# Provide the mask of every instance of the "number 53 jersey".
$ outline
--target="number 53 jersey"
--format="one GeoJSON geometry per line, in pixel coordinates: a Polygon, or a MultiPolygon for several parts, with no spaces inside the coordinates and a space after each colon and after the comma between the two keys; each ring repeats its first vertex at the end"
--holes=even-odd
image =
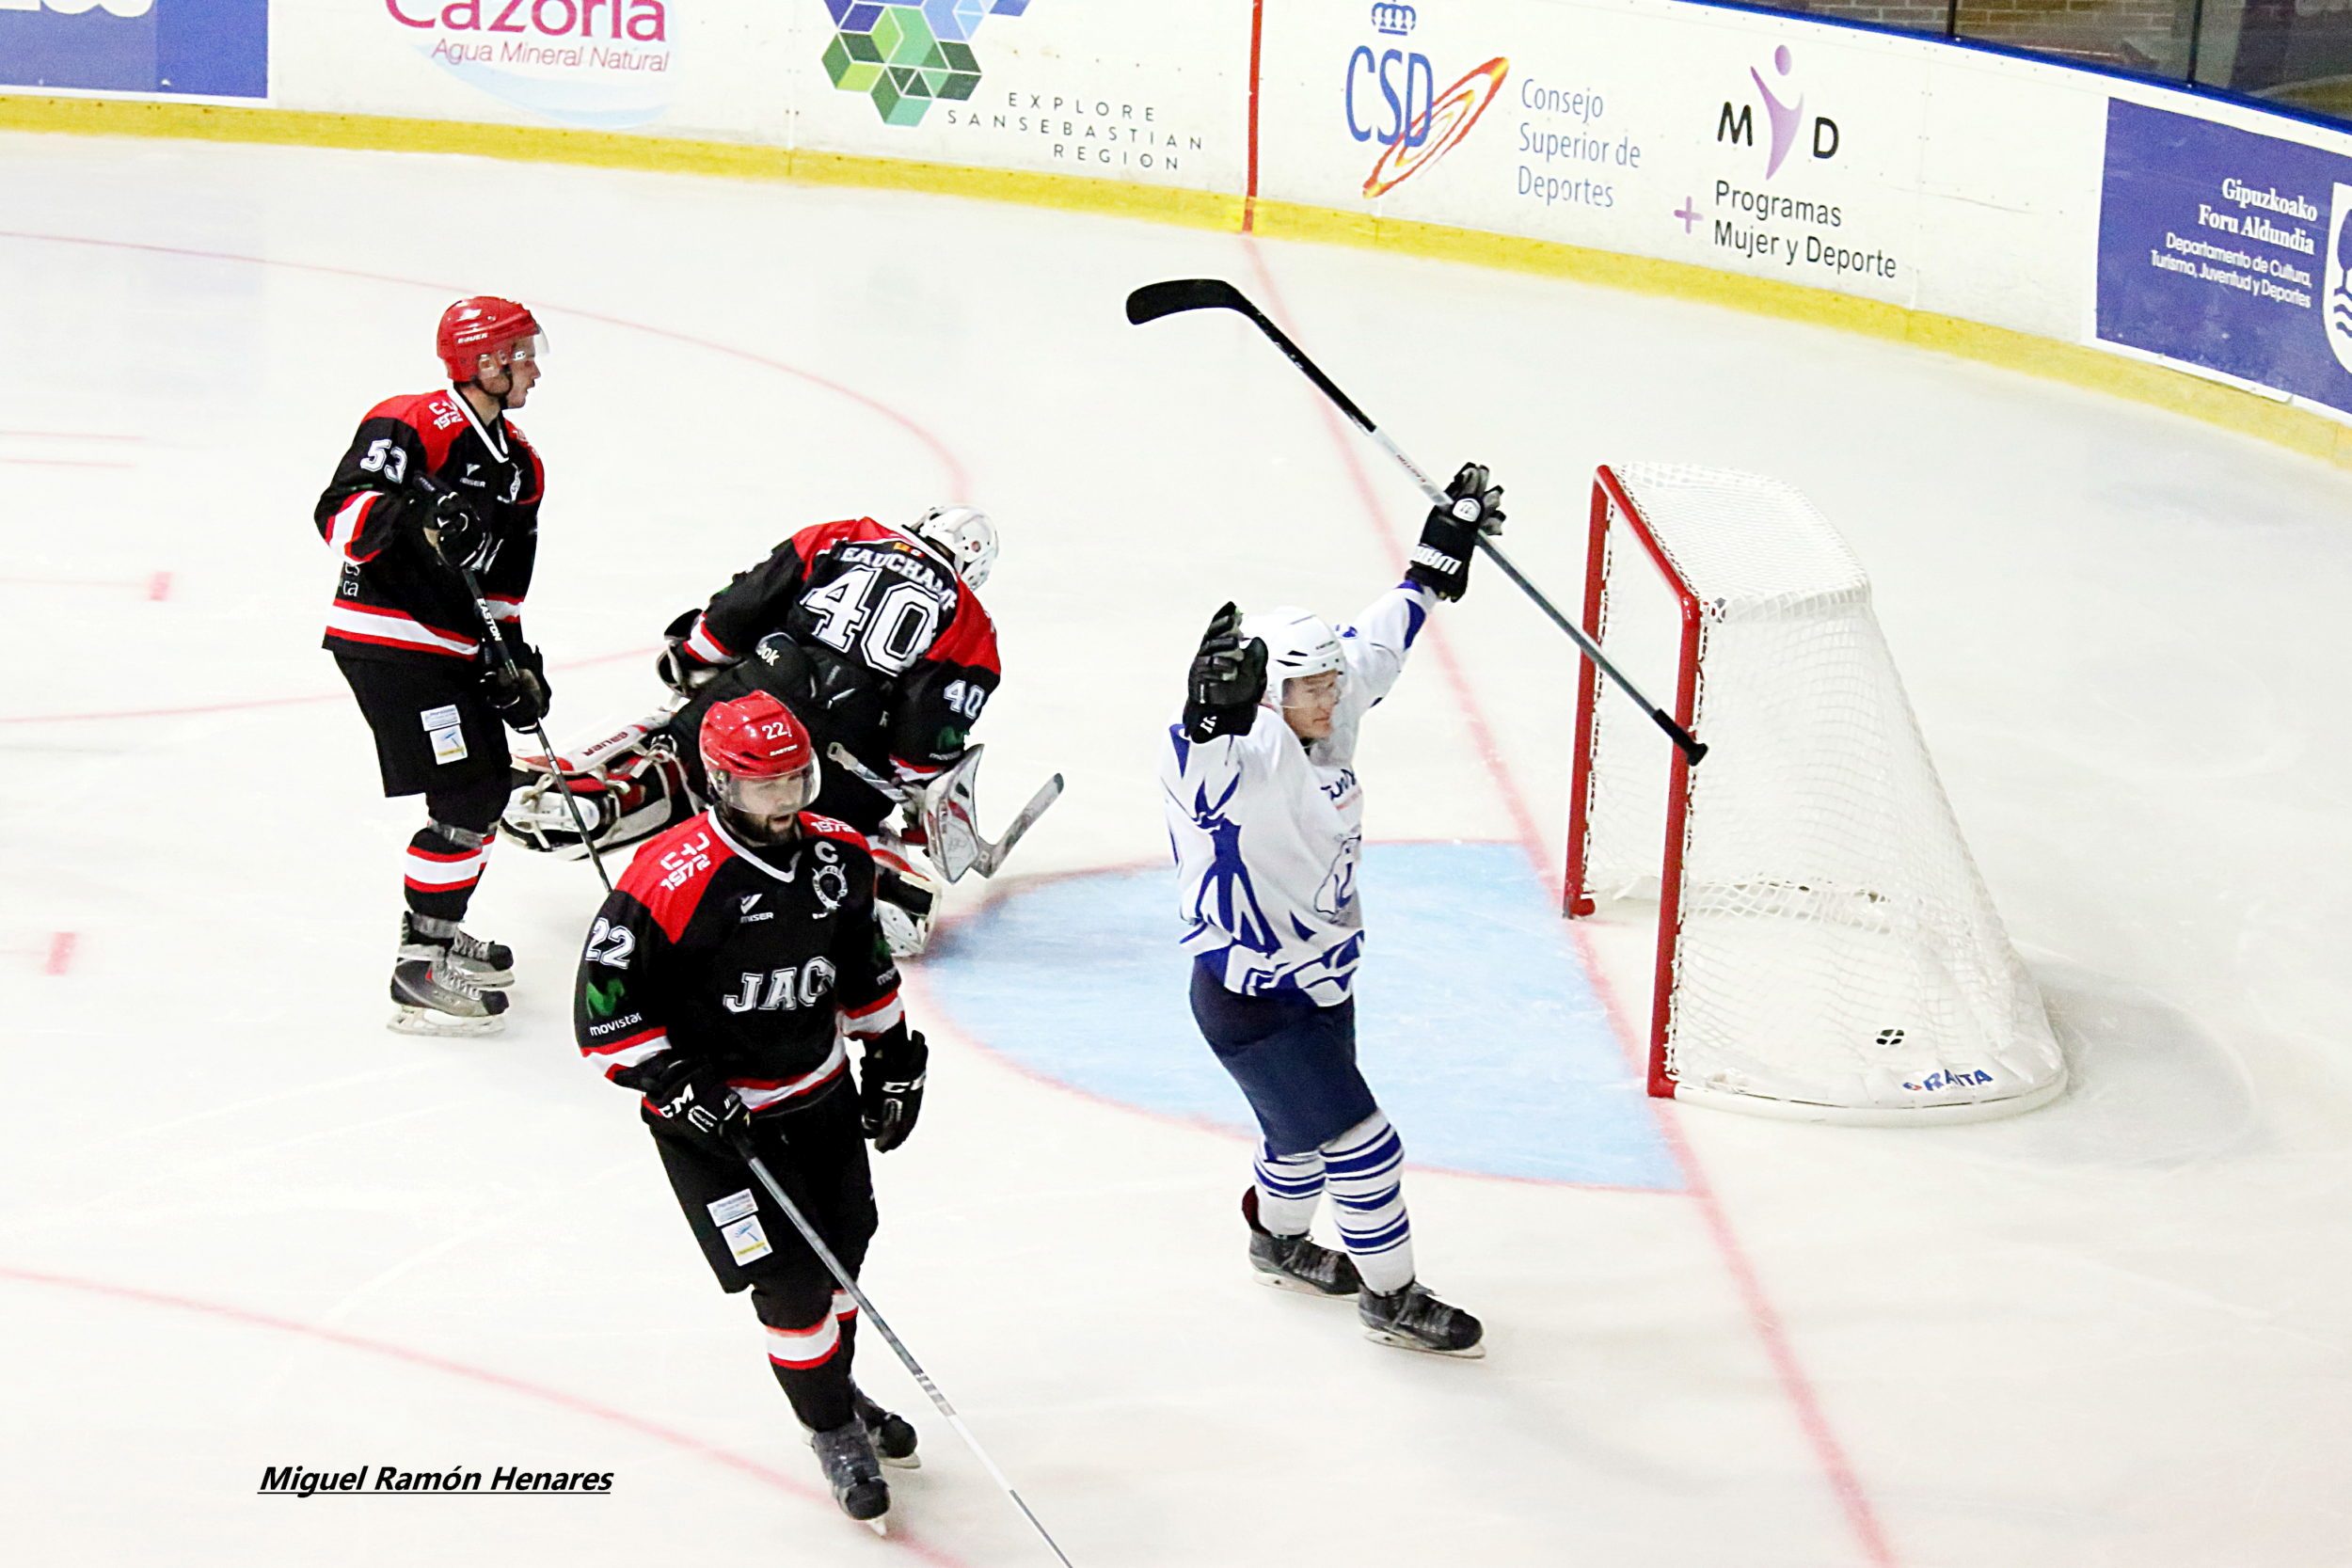
{"type": "Polygon", "coordinates": [[[885,690],[890,759],[901,782],[924,783],[956,760],[1001,676],[994,625],[979,599],[942,559],[907,532],[861,516],[802,529],[717,594],[694,623],[682,646],[689,659],[707,666],[728,664],[745,657],[763,637],[781,630],[803,646],[824,648],[869,672],[885,690]]]}
{"type": "Polygon", "coordinates": [[[843,1037],[883,1035],[902,1022],[898,974],[874,918],[873,863],[863,835],[830,818],[803,813],[796,839],[780,847],[750,846],[707,811],[644,845],[596,915],[582,954],[576,988],[575,1026],[579,1048],[608,1078],[641,1092],[656,1072],[678,1059],[720,1072],[754,1113],[806,1102],[842,1081],[849,1070],[843,1037]]]}

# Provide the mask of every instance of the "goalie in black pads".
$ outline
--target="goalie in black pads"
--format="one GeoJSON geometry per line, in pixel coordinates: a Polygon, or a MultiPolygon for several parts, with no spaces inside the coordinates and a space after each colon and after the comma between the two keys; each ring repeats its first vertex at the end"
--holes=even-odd
{"type": "MultiPolygon", "coordinates": [[[[826,768],[815,809],[867,834],[882,874],[882,919],[896,953],[921,951],[937,884],[914,851],[928,846],[927,818],[961,808],[967,819],[978,756],[968,736],[1001,677],[993,624],[977,595],[998,551],[994,528],[986,515],[967,506],[937,506],[904,531],[862,516],[803,529],[715,595],[705,610],[681,615],[669,627],[660,673],[675,695],[667,707],[562,758],[563,769],[601,847],[624,845],[678,821],[708,798],[694,738],[712,705],[759,690],[775,698],[803,719],[821,760],[842,746],[853,762],[826,768]],[[902,807],[905,821],[895,832],[884,825],[902,807]]],[[[578,853],[578,834],[551,771],[531,765],[505,817],[510,832],[539,848],[578,853]]],[[[951,881],[963,866],[941,866],[951,881]]]]}
{"type": "Polygon", "coordinates": [[[809,1436],[836,1500],[852,1518],[877,1522],[890,1504],[879,1460],[915,1464],[914,1427],[867,1400],[851,1380],[856,1307],[749,1170],[746,1155],[758,1155],[854,1278],[878,1223],[865,1142],[886,1153],[911,1132],[922,1106],[928,1047],[902,1019],[898,975],[875,921],[873,860],[856,830],[811,811],[824,775],[803,724],[771,695],[755,693],[712,706],[702,721],[697,756],[713,805],[643,847],[593,923],[579,971],[574,1023],[580,1051],[613,1081],[642,1095],[642,1113],[684,1214],[723,1290],[750,1291],[774,1375],[809,1436]],[[854,1080],[845,1042],[861,1040],[865,1061],[854,1080]]]}

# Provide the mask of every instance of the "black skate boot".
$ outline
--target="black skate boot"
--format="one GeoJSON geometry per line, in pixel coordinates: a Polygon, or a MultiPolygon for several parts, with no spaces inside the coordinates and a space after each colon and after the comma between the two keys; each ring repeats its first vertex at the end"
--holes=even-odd
{"type": "Polygon", "coordinates": [[[1381,1294],[1365,1288],[1359,1295],[1359,1313],[1369,1338],[1407,1349],[1465,1357],[1484,1357],[1483,1326],[1477,1318],[1435,1297],[1426,1287],[1414,1280],[1394,1293],[1381,1294]]]}
{"type": "Polygon", "coordinates": [[[514,984],[513,953],[507,945],[466,933],[456,923],[412,914],[404,914],[404,945],[416,943],[445,947],[451,970],[479,987],[497,989],[514,984]]]}
{"type": "Polygon", "coordinates": [[[404,915],[403,937],[389,989],[396,1009],[388,1025],[397,1032],[438,1036],[478,1036],[501,1032],[509,1000],[501,991],[486,989],[458,969],[450,945],[424,938],[413,929],[414,917],[404,915]]]}
{"type": "Polygon", "coordinates": [[[1245,1190],[1241,1210],[1250,1231],[1248,1251],[1251,1264],[1264,1278],[1264,1283],[1285,1289],[1330,1296],[1358,1294],[1361,1284],[1353,1261],[1343,1254],[1322,1246],[1305,1236],[1280,1237],[1266,1230],[1259,1220],[1257,1189],[1254,1184],[1245,1190]]]}
{"type": "Polygon", "coordinates": [[[868,1433],[878,1456],[885,1465],[902,1468],[919,1468],[922,1463],[916,1452],[918,1438],[913,1424],[904,1418],[882,1408],[862,1390],[853,1386],[851,1391],[853,1408],[868,1433]]]}
{"type": "Polygon", "coordinates": [[[837,1504],[851,1519],[866,1523],[879,1534],[887,1534],[884,1518],[890,1504],[889,1490],[866,1424],[855,1417],[842,1427],[809,1433],[809,1439],[837,1504]]]}

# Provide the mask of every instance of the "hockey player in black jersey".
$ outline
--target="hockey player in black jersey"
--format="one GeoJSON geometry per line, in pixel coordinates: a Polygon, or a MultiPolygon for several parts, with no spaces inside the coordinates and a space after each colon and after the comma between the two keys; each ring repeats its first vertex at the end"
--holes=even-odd
{"type": "Polygon", "coordinates": [[[820,794],[822,772],[804,727],[772,696],[756,693],[712,706],[702,721],[698,748],[712,806],[642,847],[591,927],[579,972],[574,1020],[580,1051],[613,1081],[634,1091],[677,1199],[723,1289],[750,1291],[775,1376],[809,1436],[838,1503],[854,1519],[879,1521],[890,1499],[877,1459],[914,1464],[914,1429],[865,1397],[851,1380],[855,1307],[747,1167],[745,1151],[759,1155],[853,1277],[878,1223],[864,1138],[884,1153],[906,1139],[921,1109],[928,1053],[923,1037],[903,1022],[896,971],[875,921],[873,862],[861,833],[806,809],[820,794]],[[854,1080],[845,1042],[862,1041],[863,1065],[854,1080]]]}
{"type": "MultiPolygon", "coordinates": [[[[803,528],[715,595],[704,610],[680,616],[671,625],[660,672],[675,695],[670,707],[564,754],[563,770],[605,847],[626,844],[680,819],[707,798],[694,743],[703,716],[713,705],[761,690],[802,716],[822,760],[836,742],[857,759],[858,769],[828,763],[817,809],[866,833],[883,873],[882,919],[898,954],[920,952],[935,885],[912,849],[922,847],[924,802],[972,790],[969,734],[1001,678],[993,622],[977,595],[997,553],[996,531],[987,515],[968,506],[935,506],[904,530],[861,516],[803,528]],[[904,831],[884,827],[903,805],[904,831]]],[[[578,832],[548,770],[537,770],[511,803],[506,819],[511,835],[538,847],[577,852],[578,832]]]]}
{"type": "Polygon", "coordinates": [[[453,385],[442,390],[390,398],[369,411],[315,509],[315,526],[340,557],[341,576],[324,637],[373,732],[386,796],[424,795],[426,822],[411,840],[405,862],[405,907],[391,983],[394,1029],[425,1034],[482,1034],[500,1029],[513,974],[507,947],[469,935],[460,927],[510,788],[510,758],[501,722],[525,729],[542,718],[548,699],[543,659],[523,637],[520,615],[533,570],[544,473],[538,455],[507,413],[523,406],[539,377],[545,338],[529,309],[510,300],[477,295],[451,304],[439,322],[436,347],[453,385]],[[470,566],[515,657],[518,681],[509,681],[485,648],[481,611],[453,561],[470,566]]]}

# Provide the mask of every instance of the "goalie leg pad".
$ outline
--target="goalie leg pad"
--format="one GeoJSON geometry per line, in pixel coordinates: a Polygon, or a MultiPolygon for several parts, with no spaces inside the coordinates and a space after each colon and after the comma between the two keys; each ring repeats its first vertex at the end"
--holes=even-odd
{"type": "Polygon", "coordinates": [[[508,803],[501,824],[507,832],[531,848],[570,859],[583,858],[586,851],[564,792],[568,790],[598,849],[612,849],[634,844],[685,819],[697,807],[677,760],[661,750],[644,750],[608,765],[596,773],[564,778],[543,773],[532,775],[508,803]]]}
{"type": "Polygon", "coordinates": [[[944,889],[905,842],[886,831],[877,832],[869,841],[876,867],[876,917],[894,958],[918,957],[927,946],[944,889]]]}

